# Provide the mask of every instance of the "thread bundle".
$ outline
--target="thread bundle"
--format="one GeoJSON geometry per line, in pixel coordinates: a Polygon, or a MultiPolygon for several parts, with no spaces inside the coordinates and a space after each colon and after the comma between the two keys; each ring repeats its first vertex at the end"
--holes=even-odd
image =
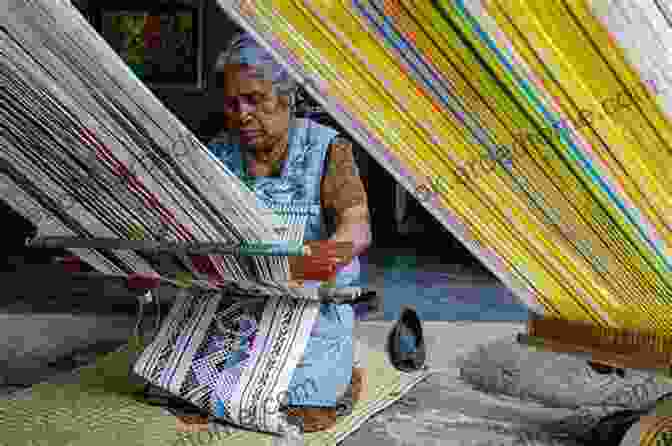
{"type": "Polygon", "coordinates": [[[226,12],[270,49],[344,128],[412,193],[535,313],[549,317],[615,328],[639,329],[666,335],[672,331],[671,219],[672,177],[672,94],[670,74],[672,31],[668,6],[631,0],[615,2],[557,0],[553,5],[527,0],[458,1],[438,0],[417,3],[412,0],[328,2],[250,0],[242,11],[232,0],[217,0],[226,12]],[[493,168],[478,175],[463,175],[470,163],[486,158],[493,168]],[[500,156],[510,146],[512,155],[500,156]]]}

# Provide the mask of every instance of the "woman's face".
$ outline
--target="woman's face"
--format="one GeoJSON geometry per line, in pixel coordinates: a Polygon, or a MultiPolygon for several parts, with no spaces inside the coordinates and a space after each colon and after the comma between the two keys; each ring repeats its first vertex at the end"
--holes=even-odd
{"type": "Polygon", "coordinates": [[[280,98],[274,93],[271,81],[265,79],[252,69],[246,66],[238,65],[230,65],[225,68],[223,75],[224,95],[224,110],[227,129],[239,133],[242,144],[256,151],[271,151],[281,139],[287,136],[289,125],[289,109],[287,101],[280,98]]]}

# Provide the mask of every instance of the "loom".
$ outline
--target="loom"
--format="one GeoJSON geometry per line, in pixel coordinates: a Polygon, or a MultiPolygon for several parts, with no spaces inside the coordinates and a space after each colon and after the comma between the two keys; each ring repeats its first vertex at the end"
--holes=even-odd
{"type": "Polygon", "coordinates": [[[382,165],[532,310],[527,332],[518,338],[528,345],[578,354],[613,366],[668,369],[671,290],[669,204],[669,154],[672,133],[669,47],[661,48],[670,41],[669,6],[628,3],[624,10],[608,7],[606,2],[558,2],[552,15],[532,1],[415,2],[303,2],[287,0],[273,3],[218,1],[239,24],[256,36],[305,83],[307,89],[382,165]],[[637,31],[639,45],[629,39],[624,22],[637,31]],[[423,192],[429,189],[435,192],[429,201],[423,192]],[[487,169],[476,161],[488,158],[487,169]]]}
{"type": "MultiPolygon", "coordinates": [[[[553,9],[531,0],[451,1],[382,1],[216,0],[232,19],[262,42],[335,120],[532,310],[533,315],[521,343],[585,355],[595,361],[621,367],[669,369],[672,290],[670,221],[672,136],[671,8],[661,2],[623,1],[621,9],[600,0],[558,1],[553,9]],[[465,177],[465,166],[485,157],[493,161],[487,171],[465,177]],[[425,199],[438,180],[443,186],[425,199]]],[[[170,114],[74,9],[63,3],[38,0],[6,0],[0,7],[2,108],[0,196],[38,227],[40,235],[54,237],[165,240],[182,243],[271,244],[287,241],[300,244],[301,215],[276,215],[259,205],[246,187],[213,158],[183,125],[170,114]]],[[[168,265],[126,249],[77,247],[72,251],[105,275],[172,274],[185,267],[193,275],[263,288],[264,293],[306,300],[319,300],[319,293],[288,286],[287,256],[176,255],[168,265]]]]}

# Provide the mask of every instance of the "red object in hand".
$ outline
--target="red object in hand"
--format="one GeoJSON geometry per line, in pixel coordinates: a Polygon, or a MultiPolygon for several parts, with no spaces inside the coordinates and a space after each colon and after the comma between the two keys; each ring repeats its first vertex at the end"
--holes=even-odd
{"type": "Polygon", "coordinates": [[[127,288],[134,290],[147,290],[154,289],[159,287],[161,282],[161,277],[157,274],[150,275],[148,274],[133,273],[128,276],[127,281],[127,288]]]}
{"type": "Polygon", "coordinates": [[[338,242],[329,240],[307,242],[307,244],[311,251],[310,255],[290,258],[290,268],[293,280],[311,280],[328,281],[334,278],[339,268],[348,263],[348,259],[352,256],[352,243],[338,242]]]}
{"type": "Polygon", "coordinates": [[[301,270],[292,274],[292,279],[297,280],[307,280],[328,281],[334,278],[336,274],[336,264],[334,263],[312,262],[308,260],[301,264],[300,268],[301,270]]]}

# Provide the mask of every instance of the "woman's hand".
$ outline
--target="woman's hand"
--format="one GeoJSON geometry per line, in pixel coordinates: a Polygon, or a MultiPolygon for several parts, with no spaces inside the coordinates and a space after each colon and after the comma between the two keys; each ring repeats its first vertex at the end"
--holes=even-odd
{"type": "Polygon", "coordinates": [[[351,261],[353,253],[353,244],[348,242],[338,242],[330,240],[317,241],[307,242],[306,244],[310,250],[310,254],[303,256],[289,256],[289,262],[291,279],[296,281],[311,280],[329,281],[335,277],[337,272],[342,266],[346,265],[351,261]]]}

